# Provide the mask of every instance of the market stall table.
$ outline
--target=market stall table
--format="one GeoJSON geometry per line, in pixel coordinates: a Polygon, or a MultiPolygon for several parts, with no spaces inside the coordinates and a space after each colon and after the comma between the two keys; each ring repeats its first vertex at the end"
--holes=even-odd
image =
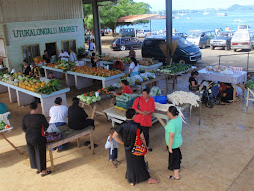
{"type": "MultiPolygon", "coordinates": [[[[102,87],[105,88],[118,82],[122,76],[126,75],[123,73],[107,77],[103,77],[92,75],[85,74],[76,72],[67,71],[65,74],[65,78],[67,86],[69,87],[74,86],[78,89],[86,88],[92,86],[93,84],[93,80],[97,80],[102,81],[102,87]]],[[[41,67],[44,68],[46,77],[48,78],[48,75],[49,71],[55,72],[53,74],[58,76],[63,73],[63,70],[45,66],[41,67]]]]}
{"type": "Polygon", "coordinates": [[[45,117],[49,117],[49,112],[50,108],[54,105],[54,102],[55,98],[60,97],[62,98],[62,103],[65,105],[67,105],[66,96],[66,92],[70,92],[70,88],[65,88],[59,91],[54,92],[49,95],[33,92],[4,82],[0,81],[0,92],[3,93],[8,91],[9,95],[9,98],[11,103],[18,102],[18,105],[21,106],[29,105],[30,103],[34,101],[34,97],[35,97],[39,98],[41,102],[42,112],[45,116],[45,117]]]}
{"type": "Polygon", "coordinates": [[[244,85],[247,81],[247,72],[243,71],[229,75],[227,74],[223,74],[216,72],[207,72],[206,68],[203,69],[198,71],[199,72],[198,79],[204,81],[217,81],[226,83],[230,83],[234,84],[233,102],[237,101],[236,100],[236,87],[237,85],[243,89],[244,92],[244,85]]]}
{"type": "Polygon", "coordinates": [[[90,126],[84,129],[80,130],[76,130],[70,129],[66,124],[65,126],[61,126],[57,128],[61,131],[62,136],[61,140],[55,142],[49,143],[47,143],[47,148],[49,152],[50,159],[51,165],[51,171],[54,172],[55,170],[53,159],[53,156],[52,149],[64,144],[72,141],[77,140],[77,144],[79,148],[80,146],[80,138],[85,136],[89,135],[90,139],[91,149],[91,153],[94,154],[94,146],[93,135],[94,127],[90,126]]]}
{"type": "Polygon", "coordinates": [[[145,86],[151,84],[151,85],[155,84],[156,87],[157,82],[164,79],[166,80],[166,86],[165,88],[161,88],[161,89],[165,89],[167,94],[168,92],[168,75],[164,74],[163,75],[157,76],[156,77],[156,78],[148,80],[141,82],[137,82],[134,84],[142,86],[141,87],[141,93],[143,90],[143,86],[145,86]]]}
{"type": "MultiPolygon", "coordinates": [[[[107,114],[108,118],[112,120],[112,125],[114,128],[115,123],[119,123],[120,124],[127,119],[125,115],[126,114],[126,110],[122,109],[114,108],[116,107],[113,107],[106,109],[103,111],[107,114]]],[[[163,127],[165,127],[167,123],[170,119],[167,114],[167,112],[166,112],[155,110],[156,111],[152,114],[153,120],[152,118],[152,123],[159,121],[163,127]]],[[[191,110],[190,104],[184,104],[181,108],[182,112],[183,111],[188,108],[190,108],[191,110]]]]}

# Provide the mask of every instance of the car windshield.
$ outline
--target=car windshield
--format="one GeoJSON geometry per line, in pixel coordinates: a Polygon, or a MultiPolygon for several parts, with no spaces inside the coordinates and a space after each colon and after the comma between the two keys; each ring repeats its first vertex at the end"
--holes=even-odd
{"type": "Polygon", "coordinates": [[[251,37],[249,37],[249,33],[235,33],[233,38],[239,40],[247,40],[251,37]]]}
{"type": "Polygon", "coordinates": [[[229,37],[229,33],[221,33],[217,36],[220,37],[229,37]]]}
{"type": "Polygon", "coordinates": [[[187,47],[192,46],[192,43],[188,41],[184,38],[179,38],[178,40],[177,38],[178,44],[178,46],[182,48],[186,48],[187,47]]]}
{"type": "Polygon", "coordinates": [[[189,38],[193,39],[200,38],[201,34],[202,33],[190,33],[188,37],[189,38]]]}

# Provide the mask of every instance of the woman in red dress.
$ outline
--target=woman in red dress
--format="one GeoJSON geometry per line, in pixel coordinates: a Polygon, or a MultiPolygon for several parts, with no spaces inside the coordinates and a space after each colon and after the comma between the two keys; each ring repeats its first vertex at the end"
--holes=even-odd
{"type": "Polygon", "coordinates": [[[151,89],[147,88],[143,90],[142,95],[141,97],[136,98],[136,99],[133,104],[132,108],[138,113],[135,118],[134,120],[136,123],[140,123],[141,126],[143,126],[143,131],[145,138],[147,147],[149,151],[152,151],[152,149],[153,148],[149,147],[149,129],[152,125],[152,114],[155,110],[155,102],[153,98],[149,96],[150,90],[151,89]]]}
{"type": "Polygon", "coordinates": [[[128,94],[132,94],[133,93],[130,87],[129,88],[129,84],[127,80],[122,80],[120,83],[121,88],[123,88],[122,92],[116,93],[117,92],[113,93],[113,94],[118,97],[122,95],[120,94],[126,94],[124,93],[128,94]]]}

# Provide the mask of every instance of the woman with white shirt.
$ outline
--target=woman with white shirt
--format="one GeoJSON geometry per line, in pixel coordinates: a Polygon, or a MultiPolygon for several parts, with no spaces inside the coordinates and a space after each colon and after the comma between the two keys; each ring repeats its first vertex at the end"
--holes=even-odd
{"type": "MultiPolygon", "coordinates": [[[[66,124],[66,118],[68,115],[68,110],[67,106],[63,105],[62,104],[62,99],[61,97],[57,97],[54,102],[55,102],[55,105],[50,108],[49,112],[50,120],[49,124],[53,124],[57,127],[58,127],[62,126],[66,124]]],[[[58,147],[58,150],[59,152],[63,150],[63,145],[62,145],[58,147]]]]}
{"type": "Polygon", "coordinates": [[[131,61],[132,61],[129,68],[130,77],[132,77],[139,74],[139,65],[137,60],[133,57],[131,57],[131,61]]]}

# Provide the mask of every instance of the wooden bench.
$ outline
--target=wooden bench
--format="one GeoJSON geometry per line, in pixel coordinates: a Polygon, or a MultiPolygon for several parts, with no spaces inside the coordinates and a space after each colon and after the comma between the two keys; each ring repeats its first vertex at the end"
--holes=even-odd
{"type": "Polygon", "coordinates": [[[52,149],[64,144],[70,142],[74,140],[77,140],[77,144],[79,148],[80,146],[80,139],[78,138],[89,135],[90,139],[91,149],[91,153],[94,154],[94,150],[93,133],[93,128],[95,127],[90,126],[84,129],[80,130],[75,130],[71,129],[66,125],[64,126],[58,127],[62,134],[62,139],[58,141],[50,143],[47,143],[47,148],[49,151],[51,166],[51,171],[54,172],[55,170],[54,166],[52,149]]]}

